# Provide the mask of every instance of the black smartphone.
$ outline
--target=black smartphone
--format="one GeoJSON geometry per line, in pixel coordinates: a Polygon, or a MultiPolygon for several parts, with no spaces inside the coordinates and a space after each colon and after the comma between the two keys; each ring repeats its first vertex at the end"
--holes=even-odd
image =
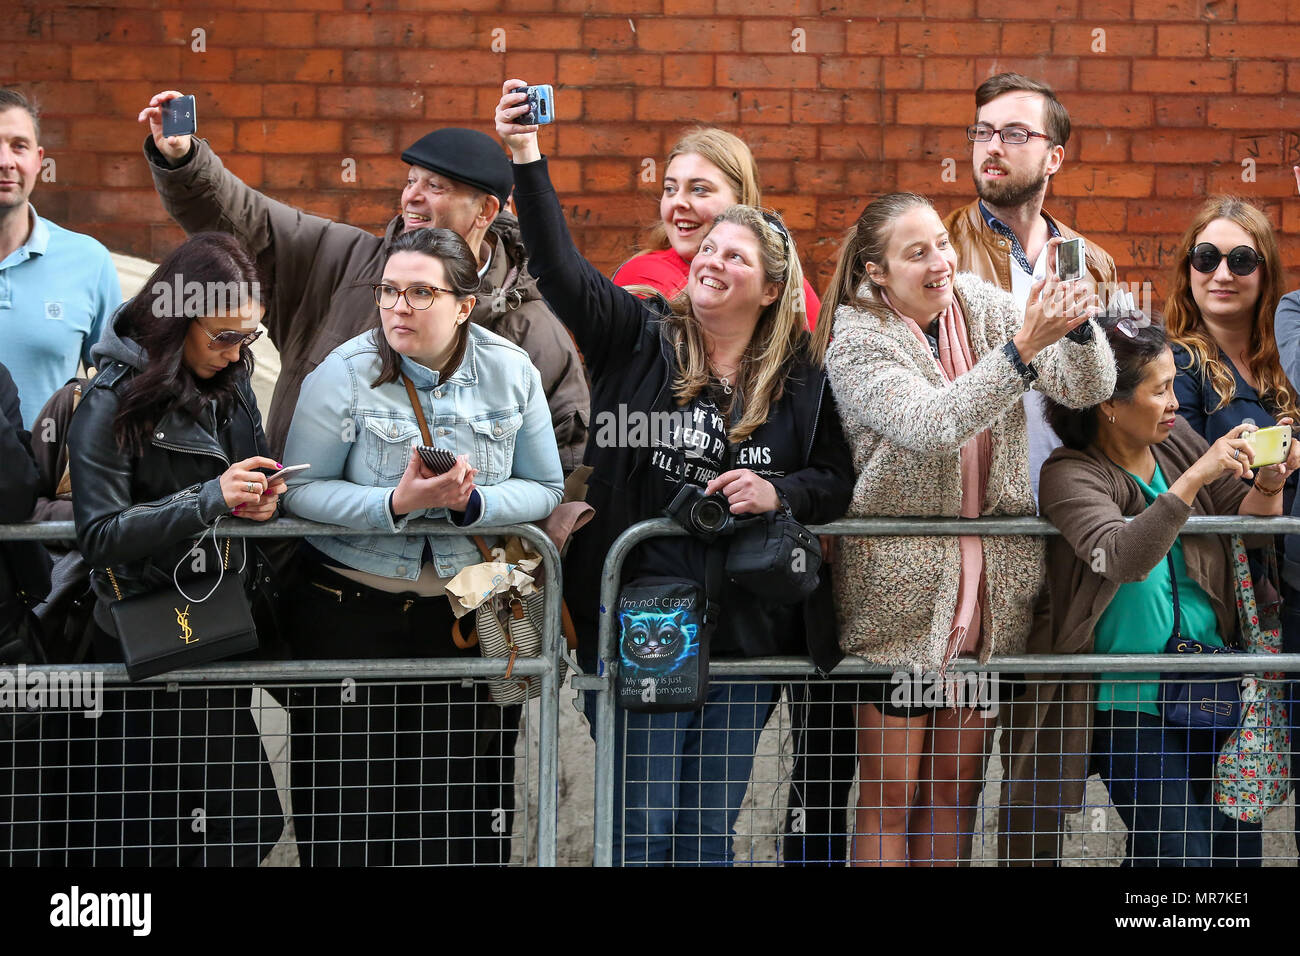
{"type": "Polygon", "coordinates": [[[430,446],[417,445],[417,452],[425,465],[436,475],[441,475],[451,470],[457,463],[456,456],[448,450],[430,446]]]}
{"type": "Polygon", "coordinates": [[[555,122],[554,101],[554,91],[552,86],[548,85],[517,87],[511,92],[522,92],[526,94],[529,111],[518,117],[515,122],[520,125],[546,125],[555,122]]]}
{"type": "Polygon", "coordinates": [[[163,130],[163,135],[167,137],[185,135],[193,135],[196,131],[197,116],[196,111],[196,100],[192,94],[171,99],[161,106],[163,130]]]}

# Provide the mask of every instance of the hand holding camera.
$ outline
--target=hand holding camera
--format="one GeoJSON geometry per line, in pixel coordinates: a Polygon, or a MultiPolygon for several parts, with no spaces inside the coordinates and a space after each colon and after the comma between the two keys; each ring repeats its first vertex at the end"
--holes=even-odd
{"type": "Polygon", "coordinates": [[[401,479],[392,496],[392,509],[396,515],[404,515],[418,510],[444,508],[456,511],[465,511],[475,486],[473,479],[478,472],[468,463],[468,455],[458,456],[454,467],[442,474],[435,475],[413,450],[401,479]]]}
{"type": "Polygon", "coordinates": [[[194,96],[187,96],[177,91],[172,90],[158,93],[152,97],[147,107],[140,112],[137,121],[147,123],[160,153],[172,163],[177,163],[189,153],[192,143],[192,136],[196,131],[196,105],[194,96]]]}
{"type": "Polygon", "coordinates": [[[693,535],[707,541],[732,533],[735,529],[736,515],[753,514],[780,510],[781,504],[773,485],[747,468],[721,473],[703,488],[683,482],[673,500],[665,510],[667,515],[675,520],[693,535]]]}

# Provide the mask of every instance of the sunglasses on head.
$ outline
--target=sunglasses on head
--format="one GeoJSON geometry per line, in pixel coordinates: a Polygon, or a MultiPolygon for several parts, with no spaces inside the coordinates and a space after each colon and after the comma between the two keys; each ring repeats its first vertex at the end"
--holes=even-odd
{"type": "MultiPolygon", "coordinates": [[[[1252,274],[1264,261],[1261,255],[1249,246],[1242,245],[1236,247],[1226,254],[1230,272],[1238,276],[1246,276],[1252,274]]],[[[1190,250],[1189,259],[1191,267],[1202,273],[1210,274],[1216,271],[1225,254],[1210,242],[1201,242],[1190,250]]]]}

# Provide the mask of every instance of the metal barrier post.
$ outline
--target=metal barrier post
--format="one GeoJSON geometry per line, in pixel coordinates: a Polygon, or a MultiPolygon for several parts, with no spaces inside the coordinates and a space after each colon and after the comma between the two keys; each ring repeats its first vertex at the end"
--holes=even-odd
{"type": "MultiPolygon", "coordinates": [[[[537,866],[554,867],[557,859],[558,735],[559,672],[562,643],[561,610],[563,579],[559,553],[551,539],[535,525],[525,524],[470,530],[457,529],[442,522],[422,519],[410,522],[402,533],[440,536],[517,535],[528,542],[542,557],[546,583],[541,657],[517,660],[513,673],[522,677],[541,676],[538,770],[538,799],[537,866]]],[[[271,683],[277,681],[337,679],[362,677],[402,679],[502,677],[505,672],[506,660],[481,658],[472,660],[440,659],[218,663],[176,671],[138,683],[157,684],[271,683]]],[[[219,537],[266,538],[302,537],[312,535],[353,536],[374,534],[372,530],[359,530],[290,518],[279,518],[271,522],[228,524],[216,530],[219,537]]],[[[75,523],[66,521],[0,525],[0,540],[75,541],[75,523]]],[[[95,665],[52,665],[26,668],[27,672],[98,673],[111,682],[126,683],[125,666],[120,664],[95,665]]]]}

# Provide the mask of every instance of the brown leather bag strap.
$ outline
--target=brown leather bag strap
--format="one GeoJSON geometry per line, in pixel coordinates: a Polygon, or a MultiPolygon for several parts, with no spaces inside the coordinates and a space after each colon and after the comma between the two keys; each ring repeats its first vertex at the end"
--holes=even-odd
{"type": "Polygon", "coordinates": [[[406,374],[402,372],[402,379],[419,426],[424,445],[431,446],[432,440],[426,419],[414,384],[406,374]]]}
{"type": "Polygon", "coordinates": [[[465,638],[462,634],[460,622],[459,618],[453,622],[452,633],[452,639],[456,646],[461,649],[468,649],[478,644],[478,638],[476,628],[471,628],[469,637],[465,638]]]}

